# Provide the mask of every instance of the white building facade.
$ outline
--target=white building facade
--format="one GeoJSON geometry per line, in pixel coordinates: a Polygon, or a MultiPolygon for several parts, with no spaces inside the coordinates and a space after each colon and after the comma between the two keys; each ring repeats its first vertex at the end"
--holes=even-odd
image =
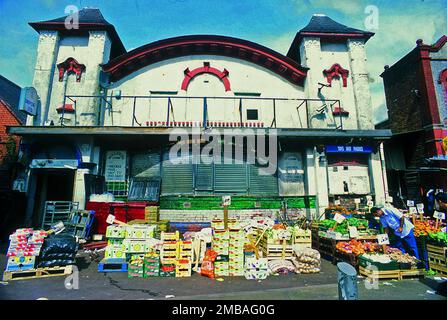
{"type": "Polygon", "coordinates": [[[347,27],[323,15],[314,15],[308,25],[299,31],[286,56],[251,41],[221,36],[183,36],[157,41],[127,52],[114,27],[105,20],[97,9],[84,9],[79,12],[79,30],[66,30],[63,25],[65,17],[30,24],[39,34],[36,65],[33,84],[40,98],[40,106],[34,115],[28,115],[27,126],[10,128],[10,132],[23,137],[23,154],[26,161],[25,177],[29,202],[27,215],[29,223],[39,223],[44,201],[76,201],[81,209],[87,205],[91,193],[109,191],[121,200],[150,201],[137,186],[137,182],[159,181],[159,203],[163,219],[180,222],[208,221],[221,214],[221,195],[232,195],[231,215],[255,214],[273,215],[286,204],[288,208],[306,213],[309,218],[318,218],[327,206],[337,200],[349,204],[359,198],[363,205],[371,198],[376,204],[384,204],[386,196],[386,178],[383,174],[379,144],[390,136],[389,130],[374,130],[368,78],[365,45],[372,33],[347,27]],[[225,131],[242,138],[240,148],[245,155],[238,163],[236,152],[215,154],[195,161],[192,143],[197,136],[199,151],[206,147],[206,137],[225,131]],[[172,136],[181,139],[185,132],[188,137],[184,163],[172,163],[172,136]],[[262,173],[267,165],[258,159],[260,143],[270,151],[275,151],[274,172],[262,173]],[[265,136],[265,141],[251,145],[249,135],[265,136]],[[95,182],[105,180],[106,190],[97,190],[95,182]],[[255,162],[248,158],[251,151],[255,151],[255,162]]]}

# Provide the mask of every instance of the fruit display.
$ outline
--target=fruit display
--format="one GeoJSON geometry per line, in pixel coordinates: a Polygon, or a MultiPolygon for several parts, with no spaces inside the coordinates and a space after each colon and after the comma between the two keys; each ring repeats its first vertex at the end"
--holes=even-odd
{"type": "Polygon", "coordinates": [[[431,233],[436,233],[440,231],[440,229],[435,227],[435,222],[434,220],[426,221],[422,221],[418,220],[416,221],[415,222],[414,235],[417,237],[422,236],[426,236],[431,233]]]}
{"type": "Polygon", "coordinates": [[[348,242],[342,241],[337,243],[336,247],[336,251],[337,250],[343,253],[349,254],[353,253],[357,256],[364,254],[368,252],[375,252],[379,250],[379,247],[377,243],[367,242],[361,242],[354,239],[352,239],[352,240],[348,242]]]}

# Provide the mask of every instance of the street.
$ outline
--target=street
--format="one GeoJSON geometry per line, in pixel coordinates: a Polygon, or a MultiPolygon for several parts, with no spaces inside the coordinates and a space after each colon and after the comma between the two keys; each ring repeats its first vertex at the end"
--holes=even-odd
{"type": "MultiPolygon", "coordinates": [[[[242,277],[225,277],[223,282],[196,274],[189,278],[171,278],[129,279],[126,273],[98,273],[97,268],[97,262],[90,262],[88,257],[78,261],[79,279],[72,289],[66,289],[65,284],[66,277],[62,276],[24,280],[16,280],[0,284],[0,299],[18,299],[33,300],[41,298],[52,300],[101,300],[106,299],[129,300],[164,300],[168,299],[191,300],[286,300],[337,300],[338,296],[336,266],[326,260],[322,259],[321,272],[317,274],[295,274],[272,276],[263,281],[247,280],[242,277]]],[[[424,279],[408,279],[400,281],[392,280],[380,281],[378,289],[366,289],[364,279],[358,278],[359,300],[447,300],[444,296],[434,294],[437,283],[431,276],[424,279]]],[[[0,267],[4,270],[6,260],[3,249],[0,261],[0,267]]]]}

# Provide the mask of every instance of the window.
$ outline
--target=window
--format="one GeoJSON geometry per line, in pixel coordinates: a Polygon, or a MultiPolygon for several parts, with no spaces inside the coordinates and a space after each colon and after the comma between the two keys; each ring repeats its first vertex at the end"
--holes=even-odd
{"type": "Polygon", "coordinates": [[[258,120],[258,110],[254,109],[248,109],[247,112],[247,120],[258,120]]]}
{"type": "Polygon", "coordinates": [[[161,182],[159,178],[152,179],[144,178],[137,178],[135,179],[131,179],[130,185],[129,189],[128,200],[134,200],[155,201],[159,201],[160,185],[161,182]]]}

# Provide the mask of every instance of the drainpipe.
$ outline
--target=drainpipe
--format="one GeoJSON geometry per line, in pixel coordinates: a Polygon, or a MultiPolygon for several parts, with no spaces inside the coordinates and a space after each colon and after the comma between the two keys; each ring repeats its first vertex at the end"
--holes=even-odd
{"type": "Polygon", "coordinates": [[[385,197],[385,202],[389,195],[388,190],[388,186],[386,176],[386,166],[384,154],[384,148],[383,143],[384,142],[380,143],[379,151],[381,163],[382,175],[383,184],[385,197]]]}
{"type": "Polygon", "coordinates": [[[316,211],[316,216],[317,218],[320,216],[319,205],[319,196],[318,177],[318,172],[317,163],[319,160],[317,159],[316,152],[316,147],[315,145],[313,149],[314,167],[314,171],[315,187],[316,201],[315,199],[316,211]]]}

